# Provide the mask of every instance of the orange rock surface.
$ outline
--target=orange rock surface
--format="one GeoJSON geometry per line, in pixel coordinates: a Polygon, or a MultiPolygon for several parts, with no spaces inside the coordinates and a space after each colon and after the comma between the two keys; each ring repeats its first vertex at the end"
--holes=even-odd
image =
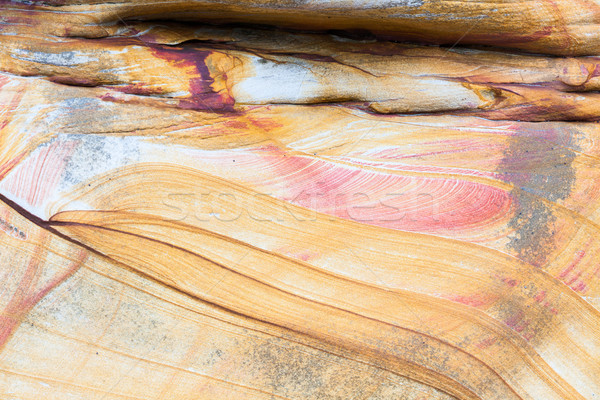
{"type": "Polygon", "coordinates": [[[451,2],[443,0],[367,1],[244,1],[82,2],[70,1],[0,2],[0,381],[0,397],[14,399],[222,399],[591,400],[600,398],[600,71],[597,4],[591,1],[451,2]]]}

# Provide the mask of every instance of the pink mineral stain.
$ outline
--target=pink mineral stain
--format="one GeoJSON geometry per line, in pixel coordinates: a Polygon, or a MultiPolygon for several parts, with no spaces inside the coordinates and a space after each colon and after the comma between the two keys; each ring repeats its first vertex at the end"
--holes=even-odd
{"type": "Polygon", "coordinates": [[[20,280],[17,287],[5,308],[0,314],[0,349],[4,346],[25,317],[33,308],[37,304],[52,290],[76,272],[83,263],[87,257],[87,251],[81,250],[78,254],[75,261],[72,262],[66,270],[57,275],[45,284],[38,288],[38,283],[42,274],[43,262],[42,250],[44,247],[44,243],[48,240],[47,233],[43,232],[40,236],[40,244],[33,255],[20,280]]]}
{"type": "Polygon", "coordinates": [[[41,205],[48,197],[57,186],[68,159],[77,145],[77,141],[72,141],[64,142],[56,141],[44,147],[27,158],[11,171],[1,183],[0,188],[16,197],[26,200],[28,204],[36,207],[41,205]]]}

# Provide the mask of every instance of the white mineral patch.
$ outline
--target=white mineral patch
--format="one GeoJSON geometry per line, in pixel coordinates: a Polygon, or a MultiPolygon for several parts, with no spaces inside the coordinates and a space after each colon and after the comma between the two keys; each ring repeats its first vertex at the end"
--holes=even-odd
{"type": "Polygon", "coordinates": [[[111,170],[119,168],[134,162],[139,159],[139,138],[128,136],[118,137],[87,134],[89,135],[59,135],[58,140],[77,140],[79,144],[68,161],[65,170],[62,175],[59,185],[59,191],[68,191],[71,187],[88,181],[111,170]]]}
{"type": "Polygon", "coordinates": [[[308,94],[306,93],[317,92],[319,88],[319,83],[317,79],[307,66],[297,63],[285,62],[287,63],[277,63],[257,57],[251,57],[252,65],[254,69],[254,76],[242,80],[234,85],[232,92],[238,103],[245,104],[286,103],[294,103],[308,94]]]}

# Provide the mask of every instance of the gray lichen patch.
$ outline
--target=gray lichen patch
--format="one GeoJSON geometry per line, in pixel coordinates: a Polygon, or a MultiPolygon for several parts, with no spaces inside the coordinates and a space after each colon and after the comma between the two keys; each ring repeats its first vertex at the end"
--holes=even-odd
{"type": "Polygon", "coordinates": [[[556,210],[553,204],[565,199],[570,195],[576,176],[573,164],[576,157],[575,149],[559,145],[551,141],[535,138],[515,138],[510,144],[498,169],[503,179],[515,185],[511,193],[515,200],[514,214],[509,222],[508,226],[513,232],[509,238],[508,247],[517,253],[522,260],[537,266],[543,265],[553,249],[553,236],[555,232],[557,219],[556,210]]]}
{"type": "Polygon", "coordinates": [[[75,51],[67,51],[56,53],[37,51],[33,51],[25,49],[14,49],[11,55],[14,58],[23,61],[34,62],[40,64],[45,64],[62,67],[76,67],[80,65],[89,63],[94,61],[98,61],[98,58],[89,56],[85,52],[75,51]]]}

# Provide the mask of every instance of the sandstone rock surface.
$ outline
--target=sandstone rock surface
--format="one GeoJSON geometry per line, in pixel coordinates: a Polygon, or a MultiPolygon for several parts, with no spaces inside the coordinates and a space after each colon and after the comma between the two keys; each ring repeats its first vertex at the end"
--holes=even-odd
{"type": "Polygon", "coordinates": [[[378,399],[592,400],[600,398],[600,70],[599,5],[593,1],[264,1],[119,1],[0,1],[0,369],[0,398],[23,399],[378,399]]]}

